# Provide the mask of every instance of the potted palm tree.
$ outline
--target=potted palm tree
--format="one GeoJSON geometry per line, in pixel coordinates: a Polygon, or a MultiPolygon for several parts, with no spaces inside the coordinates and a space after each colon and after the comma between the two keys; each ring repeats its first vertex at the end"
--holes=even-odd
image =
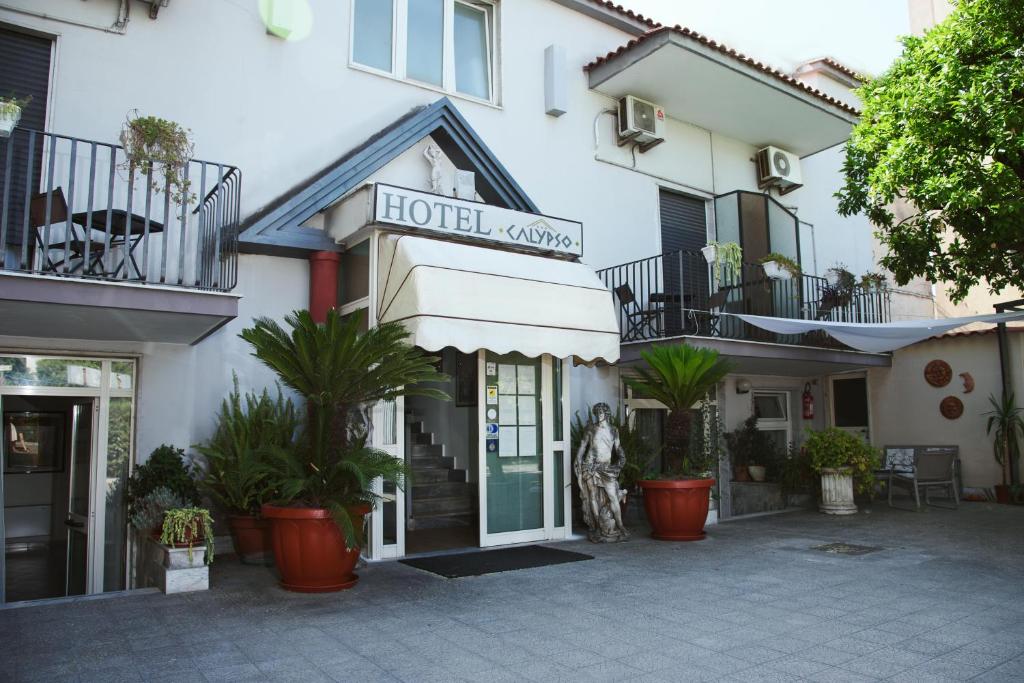
{"type": "Polygon", "coordinates": [[[649,368],[637,368],[638,377],[624,379],[630,386],[665,405],[669,412],[665,426],[665,442],[663,448],[665,470],[661,479],[644,479],[637,482],[643,491],[645,509],[654,539],[688,541],[705,538],[703,529],[709,509],[711,488],[715,485],[714,473],[707,470],[707,464],[690,452],[693,407],[705,398],[730,371],[728,363],[720,358],[716,351],[680,344],[669,346],[657,346],[641,353],[649,368]]]}
{"type": "Polygon", "coordinates": [[[267,449],[274,447],[284,448],[293,442],[299,423],[294,403],[283,396],[279,388],[275,399],[265,390],[260,394],[251,392],[241,397],[236,376],[233,391],[222,403],[214,433],[209,441],[194,447],[205,457],[205,467],[199,485],[228,512],[228,521],[236,554],[241,562],[249,564],[267,564],[272,561],[268,522],[260,515],[261,507],[268,492],[268,473],[264,456],[267,449]]]}
{"type": "Polygon", "coordinates": [[[1012,465],[1020,456],[1020,438],[1024,431],[1024,419],[1021,415],[1022,409],[1016,406],[1014,393],[1010,392],[999,398],[991,394],[988,399],[994,409],[984,414],[988,417],[986,427],[987,433],[993,437],[993,454],[1002,471],[1002,484],[994,486],[996,500],[1000,503],[1010,503],[1012,499],[1010,488],[1012,465]]]}
{"type": "Polygon", "coordinates": [[[278,374],[281,382],[306,400],[306,417],[298,438],[286,446],[267,448],[267,468],[271,493],[261,512],[270,520],[275,562],[280,573],[282,588],[303,592],[338,591],[355,585],[357,578],[353,571],[364,543],[363,519],[380,499],[371,486],[380,477],[403,487],[406,473],[405,462],[367,446],[367,436],[352,428],[353,414],[378,401],[392,400],[402,395],[416,395],[448,400],[447,393],[424,384],[447,379],[435,369],[436,359],[408,344],[408,333],[400,323],[385,323],[360,334],[361,319],[358,314],[344,318],[332,309],[323,324],[317,324],[307,310],[292,312],[284,319],[290,330],[267,318],[259,318],[239,335],[253,347],[253,355],[278,374]]]}

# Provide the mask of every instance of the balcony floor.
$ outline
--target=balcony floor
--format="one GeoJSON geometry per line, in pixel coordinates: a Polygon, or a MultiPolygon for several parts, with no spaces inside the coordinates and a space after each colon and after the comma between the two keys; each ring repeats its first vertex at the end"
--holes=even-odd
{"type": "Polygon", "coordinates": [[[127,282],[119,283],[70,278],[9,273],[0,273],[0,320],[4,321],[0,333],[6,336],[107,341],[126,341],[194,344],[237,316],[239,295],[127,282]]]}

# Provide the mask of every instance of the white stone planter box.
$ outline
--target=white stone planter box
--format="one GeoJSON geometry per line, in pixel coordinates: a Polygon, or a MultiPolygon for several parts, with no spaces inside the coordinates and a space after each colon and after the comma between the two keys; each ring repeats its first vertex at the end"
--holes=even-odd
{"type": "Polygon", "coordinates": [[[857,514],[857,508],[854,502],[853,479],[851,471],[847,468],[821,469],[821,483],[822,499],[819,507],[820,511],[826,514],[840,515],[857,514]]]}
{"type": "Polygon", "coordinates": [[[154,585],[167,594],[205,590],[209,589],[209,569],[205,562],[205,546],[193,547],[191,560],[187,548],[174,548],[162,544],[146,536],[143,561],[149,564],[148,575],[154,585]]]}

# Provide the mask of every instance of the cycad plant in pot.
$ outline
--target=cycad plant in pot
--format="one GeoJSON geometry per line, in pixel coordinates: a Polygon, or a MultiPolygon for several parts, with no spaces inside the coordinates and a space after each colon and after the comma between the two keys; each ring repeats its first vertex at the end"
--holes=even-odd
{"type": "Polygon", "coordinates": [[[657,346],[641,353],[648,367],[637,368],[637,377],[627,377],[624,381],[635,389],[665,405],[669,412],[666,419],[663,451],[665,470],[660,479],[647,479],[637,482],[643,491],[645,510],[652,529],[652,538],[684,541],[704,539],[703,528],[708,515],[711,490],[715,484],[714,473],[704,454],[691,452],[692,408],[704,399],[730,371],[730,366],[714,351],[680,344],[669,346],[657,346]]]}
{"type": "Polygon", "coordinates": [[[307,310],[291,313],[284,319],[290,331],[270,319],[260,318],[240,336],[253,347],[253,355],[277,373],[281,383],[306,399],[306,416],[298,438],[286,446],[267,448],[267,469],[271,491],[269,502],[262,506],[263,515],[271,520],[274,555],[284,589],[306,592],[333,591],[351,587],[358,580],[353,571],[365,539],[362,519],[380,499],[371,486],[379,477],[403,487],[406,474],[405,462],[367,446],[365,436],[356,436],[350,426],[352,414],[379,401],[389,401],[403,395],[416,395],[448,400],[446,393],[427,384],[446,379],[434,368],[436,359],[408,344],[408,333],[400,323],[385,323],[360,334],[360,315],[344,318],[332,309],[323,324],[317,324],[307,310]]]}
{"type": "Polygon", "coordinates": [[[264,456],[270,448],[286,448],[293,442],[299,425],[299,419],[294,404],[278,390],[275,399],[265,390],[260,394],[251,392],[242,397],[235,376],[233,392],[222,402],[214,433],[209,441],[194,447],[205,457],[205,467],[200,483],[204,490],[228,512],[228,521],[236,554],[244,564],[269,564],[272,560],[269,523],[261,516],[261,507],[269,489],[269,473],[264,456]]]}
{"type": "Polygon", "coordinates": [[[993,439],[993,454],[1001,469],[1003,483],[994,487],[996,500],[1001,503],[1009,503],[1012,499],[1010,488],[1012,465],[1020,457],[1020,439],[1024,431],[1024,420],[1021,408],[1016,406],[1014,393],[1008,392],[998,399],[994,394],[988,397],[993,410],[985,413],[987,417],[986,430],[993,439]]]}
{"type": "Polygon", "coordinates": [[[809,430],[804,446],[812,469],[821,476],[821,499],[819,508],[822,513],[838,515],[855,514],[857,509],[854,499],[854,492],[867,493],[872,490],[874,482],[874,471],[881,465],[879,452],[858,436],[835,427],[829,427],[820,431],[809,430]]]}

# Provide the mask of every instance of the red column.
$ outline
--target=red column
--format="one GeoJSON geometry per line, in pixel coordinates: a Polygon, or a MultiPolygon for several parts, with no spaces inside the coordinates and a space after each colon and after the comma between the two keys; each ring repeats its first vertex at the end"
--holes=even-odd
{"type": "Polygon", "coordinates": [[[341,257],[339,252],[319,251],[310,254],[310,284],[309,309],[314,321],[318,323],[325,322],[328,310],[337,307],[338,289],[338,276],[341,257]]]}

